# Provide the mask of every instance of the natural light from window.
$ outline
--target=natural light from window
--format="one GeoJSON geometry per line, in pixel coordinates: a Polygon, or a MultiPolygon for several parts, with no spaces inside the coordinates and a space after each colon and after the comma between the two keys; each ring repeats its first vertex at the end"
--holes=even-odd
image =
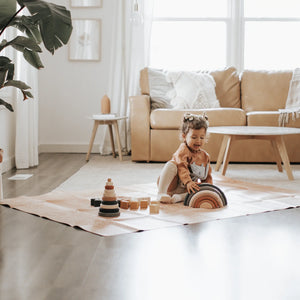
{"type": "Polygon", "coordinates": [[[244,13],[245,17],[259,17],[282,18],[289,18],[293,17],[298,18],[300,17],[300,0],[244,0],[244,13]]]}
{"type": "Polygon", "coordinates": [[[154,15],[155,21],[153,22],[152,31],[150,63],[152,67],[171,69],[182,69],[193,70],[217,68],[226,66],[226,24],[224,21],[227,15],[227,1],[221,0],[187,0],[183,2],[178,0],[154,0],[154,15]],[[209,58],[214,57],[214,59],[209,58]]]}
{"type": "Polygon", "coordinates": [[[300,66],[300,41],[299,37],[300,29],[300,0],[187,0],[183,2],[178,0],[154,0],[154,8],[150,54],[150,66],[154,68],[200,70],[222,68],[229,65],[242,69],[293,69],[300,66]]]}
{"type": "Polygon", "coordinates": [[[179,0],[154,0],[154,15],[159,18],[162,17],[188,18],[211,17],[227,17],[227,0],[183,0],[185,1],[179,0]]]}
{"type": "Polygon", "coordinates": [[[217,68],[226,66],[226,28],[224,23],[220,22],[208,23],[196,22],[190,21],[192,22],[155,22],[152,27],[151,58],[151,63],[152,67],[162,67],[168,69],[182,69],[193,70],[217,68]],[[209,26],[209,31],[205,30],[209,26]],[[215,57],[212,61],[210,57],[215,57]],[[217,36],[219,38],[213,38],[217,36]]]}
{"type": "Polygon", "coordinates": [[[245,58],[244,63],[245,69],[292,69],[300,66],[300,38],[290,38],[299,36],[300,30],[300,22],[248,22],[245,26],[245,51],[244,56],[245,58]]]}

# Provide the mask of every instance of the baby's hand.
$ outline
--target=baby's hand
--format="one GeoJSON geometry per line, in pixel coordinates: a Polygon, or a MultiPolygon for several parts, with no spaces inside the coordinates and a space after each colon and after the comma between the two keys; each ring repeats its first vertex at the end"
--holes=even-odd
{"type": "Polygon", "coordinates": [[[200,190],[200,189],[199,185],[195,182],[193,181],[189,181],[191,182],[188,182],[186,186],[187,188],[188,193],[190,193],[190,194],[200,190]]]}

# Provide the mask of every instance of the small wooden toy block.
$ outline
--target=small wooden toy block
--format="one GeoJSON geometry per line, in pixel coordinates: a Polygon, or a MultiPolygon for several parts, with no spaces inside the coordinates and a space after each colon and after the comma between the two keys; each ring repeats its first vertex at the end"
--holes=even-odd
{"type": "Polygon", "coordinates": [[[120,208],[125,209],[129,209],[130,203],[130,201],[128,200],[121,200],[120,203],[120,208]]]}
{"type": "Polygon", "coordinates": [[[137,197],[137,200],[140,202],[144,200],[148,202],[148,204],[150,204],[151,198],[149,197],[137,197]]]}
{"type": "Polygon", "coordinates": [[[133,210],[137,210],[139,207],[139,201],[135,200],[131,200],[130,203],[130,209],[133,210]]]}
{"type": "Polygon", "coordinates": [[[161,202],[157,200],[153,200],[149,203],[151,204],[155,204],[159,205],[160,203],[161,202]]]}
{"type": "Polygon", "coordinates": [[[98,207],[100,207],[101,201],[101,199],[99,198],[92,198],[90,199],[91,203],[91,206],[98,207]]]}
{"type": "Polygon", "coordinates": [[[158,214],[159,212],[159,204],[152,204],[151,202],[150,207],[150,214],[158,214]]]}
{"type": "Polygon", "coordinates": [[[148,200],[146,199],[147,200],[144,199],[142,200],[140,200],[140,208],[143,209],[147,209],[148,207],[148,200]]]}

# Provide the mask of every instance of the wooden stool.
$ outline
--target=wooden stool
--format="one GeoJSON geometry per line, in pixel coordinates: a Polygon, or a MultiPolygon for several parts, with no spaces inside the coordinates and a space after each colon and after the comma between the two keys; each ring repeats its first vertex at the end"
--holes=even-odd
{"type": "Polygon", "coordinates": [[[118,122],[118,121],[123,119],[127,119],[128,118],[124,116],[122,117],[112,117],[108,118],[104,116],[106,115],[100,116],[102,115],[96,115],[98,116],[93,116],[94,124],[92,133],[86,158],[86,161],[89,161],[89,158],[93,145],[97,130],[99,125],[108,125],[109,129],[111,145],[112,147],[113,157],[115,158],[116,156],[114,142],[112,126],[114,127],[114,131],[115,131],[118,150],[120,161],[122,161],[122,150],[119,133],[118,122]]]}

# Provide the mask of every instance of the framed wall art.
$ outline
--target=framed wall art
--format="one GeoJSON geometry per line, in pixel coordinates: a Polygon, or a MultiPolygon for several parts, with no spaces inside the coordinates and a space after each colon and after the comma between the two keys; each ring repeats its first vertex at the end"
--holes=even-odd
{"type": "Polygon", "coordinates": [[[80,8],[87,7],[96,7],[101,8],[102,6],[102,0],[70,0],[70,3],[71,7],[77,8],[76,7],[80,8]]]}
{"type": "Polygon", "coordinates": [[[72,22],[73,27],[73,31],[69,43],[69,60],[74,61],[101,61],[101,19],[73,19],[72,22]]]}

